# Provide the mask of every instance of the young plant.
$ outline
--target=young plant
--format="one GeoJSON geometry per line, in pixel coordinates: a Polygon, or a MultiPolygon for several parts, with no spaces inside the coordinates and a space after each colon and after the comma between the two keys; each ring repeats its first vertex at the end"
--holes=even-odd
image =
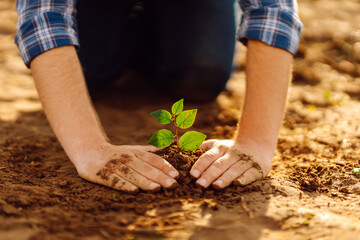
{"type": "Polygon", "coordinates": [[[162,129],[158,131],[153,135],[148,143],[149,144],[159,148],[164,148],[170,146],[174,141],[179,147],[185,151],[193,151],[197,149],[202,143],[206,139],[206,135],[202,133],[195,131],[189,131],[182,135],[179,140],[179,129],[185,129],[190,128],[193,124],[195,120],[197,112],[197,109],[187,110],[183,111],[183,98],[172,105],[171,112],[162,109],[152,112],[151,114],[159,123],[164,124],[168,124],[173,123],[175,130],[175,135],[170,131],[166,129],[162,129]]]}

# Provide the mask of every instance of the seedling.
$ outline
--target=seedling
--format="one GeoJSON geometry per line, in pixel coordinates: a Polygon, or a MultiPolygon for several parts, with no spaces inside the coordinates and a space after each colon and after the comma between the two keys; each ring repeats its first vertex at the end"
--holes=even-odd
{"type": "Polygon", "coordinates": [[[184,98],[172,104],[171,113],[168,111],[163,109],[152,112],[151,114],[159,123],[164,124],[168,124],[173,123],[175,130],[175,135],[170,131],[166,129],[162,129],[158,131],[153,135],[148,143],[149,144],[159,148],[164,148],[170,146],[174,141],[182,150],[187,151],[193,151],[197,149],[202,143],[206,139],[206,135],[202,133],[195,131],[189,131],[182,135],[179,140],[179,129],[186,129],[190,128],[193,124],[195,120],[197,112],[197,109],[187,110],[183,111],[183,104],[184,98]]]}

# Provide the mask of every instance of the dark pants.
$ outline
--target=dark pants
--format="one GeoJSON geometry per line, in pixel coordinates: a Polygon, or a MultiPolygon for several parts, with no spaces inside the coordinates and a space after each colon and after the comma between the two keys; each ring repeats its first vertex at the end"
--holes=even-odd
{"type": "Polygon", "coordinates": [[[110,83],[117,79],[126,69],[134,69],[148,75],[152,85],[167,89],[178,97],[190,98],[196,100],[211,100],[223,89],[231,73],[235,42],[235,0],[144,0],[144,8],[133,8],[136,1],[132,0],[78,0],[77,9],[77,15],[80,43],[79,57],[82,64],[86,80],[90,90],[110,83]]]}

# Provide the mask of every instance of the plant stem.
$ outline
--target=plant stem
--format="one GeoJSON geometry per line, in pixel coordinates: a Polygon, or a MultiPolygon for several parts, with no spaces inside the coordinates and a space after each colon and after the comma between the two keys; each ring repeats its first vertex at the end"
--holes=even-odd
{"type": "Polygon", "coordinates": [[[174,119],[176,119],[174,115],[173,117],[173,120],[172,121],[174,125],[175,129],[175,141],[178,147],[180,147],[179,141],[178,138],[178,128],[176,124],[176,120],[174,119]]]}
{"type": "Polygon", "coordinates": [[[178,129],[176,126],[175,131],[175,139],[176,143],[180,148],[180,145],[178,139],[178,129]]]}

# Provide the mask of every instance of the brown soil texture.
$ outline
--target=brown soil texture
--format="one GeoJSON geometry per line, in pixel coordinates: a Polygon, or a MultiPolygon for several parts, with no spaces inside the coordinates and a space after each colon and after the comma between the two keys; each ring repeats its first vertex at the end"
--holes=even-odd
{"type": "Polygon", "coordinates": [[[202,154],[206,152],[206,150],[202,149],[197,149],[194,151],[185,151],[180,148],[176,143],[174,143],[168,147],[155,152],[158,155],[163,158],[179,171],[178,183],[182,185],[187,185],[191,183],[193,179],[191,177],[189,173],[191,168],[197,160],[202,154]]]}
{"type": "MultiPolygon", "coordinates": [[[[203,190],[196,187],[187,176],[176,190],[162,190],[157,193],[140,192],[136,195],[128,194],[88,182],[80,178],[55,137],[42,110],[30,72],[24,66],[13,41],[16,31],[16,20],[15,3],[11,0],[0,0],[0,239],[173,239],[355,239],[360,239],[360,176],[351,173],[352,169],[360,166],[360,17],[360,1],[354,1],[299,0],[299,12],[304,25],[301,43],[294,62],[294,78],[289,94],[289,99],[270,174],[264,179],[244,187],[233,186],[221,191],[211,189],[203,190]]],[[[95,105],[108,136],[114,144],[145,144],[159,127],[149,114],[156,109],[169,108],[175,99],[162,98],[154,93],[125,89],[120,84],[94,97],[95,105]]],[[[207,134],[211,138],[228,139],[232,137],[244,97],[244,61],[246,49],[239,44],[235,62],[237,67],[227,86],[227,90],[219,95],[216,102],[204,104],[192,104],[185,102],[186,108],[198,108],[198,116],[193,129],[207,134]]],[[[128,75],[129,80],[136,81],[133,75],[128,75]]]]}

